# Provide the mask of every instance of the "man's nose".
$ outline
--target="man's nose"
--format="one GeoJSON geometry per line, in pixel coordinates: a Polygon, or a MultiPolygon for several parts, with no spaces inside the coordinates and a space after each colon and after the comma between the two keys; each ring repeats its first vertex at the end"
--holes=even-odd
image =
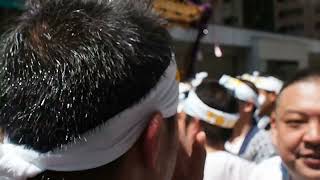
{"type": "Polygon", "coordinates": [[[320,118],[314,118],[310,120],[305,133],[304,137],[304,141],[311,144],[316,145],[320,145],[320,118]]]}

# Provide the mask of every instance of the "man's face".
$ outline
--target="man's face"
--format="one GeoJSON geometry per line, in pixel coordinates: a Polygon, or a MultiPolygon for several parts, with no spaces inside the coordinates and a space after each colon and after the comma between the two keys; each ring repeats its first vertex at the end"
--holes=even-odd
{"type": "Polygon", "coordinates": [[[268,92],[262,89],[259,89],[259,98],[258,100],[261,107],[262,108],[268,105],[270,100],[269,99],[268,92]]]}
{"type": "Polygon", "coordinates": [[[259,89],[259,96],[258,100],[260,105],[260,114],[263,115],[270,115],[271,111],[273,110],[274,104],[276,100],[277,95],[273,92],[271,92],[261,89],[259,89]]]}
{"type": "Polygon", "coordinates": [[[289,169],[290,173],[294,179],[320,179],[320,92],[320,79],[312,81],[295,83],[287,87],[281,94],[276,110],[276,119],[273,123],[272,126],[275,133],[276,143],[280,156],[289,169]]]}
{"type": "Polygon", "coordinates": [[[240,116],[240,119],[245,119],[250,118],[250,120],[253,113],[254,108],[254,104],[250,102],[247,102],[239,100],[238,103],[238,112],[240,116]]]}

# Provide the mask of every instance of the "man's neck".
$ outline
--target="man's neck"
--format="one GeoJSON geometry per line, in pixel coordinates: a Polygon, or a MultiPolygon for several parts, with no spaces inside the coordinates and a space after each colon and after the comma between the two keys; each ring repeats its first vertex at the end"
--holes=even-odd
{"type": "Polygon", "coordinates": [[[269,105],[268,107],[266,107],[262,110],[261,111],[259,114],[259,117],[268,116],[270,116],[273,111],[275,107],[275,104],[273,104],[269,105]]]}
{"type": "Polygon", "coordinates": [[[221,151],[225,151],[224,144],[212,145],[206,144],[205,147],[207,152],[210,153],[221,151]]]}
{"type": "Polygon", "coordinates": [[[252,127],[252,122],[251,122],[252,120],[250,116],[250,118],[248,117],[249,118],[244,118],[239,120],[235,125],[234,129],[233,130],[232,136],[230,140],[231,142],[237,138],[240,137],[245,137],[252,127]]]}
{"type": "Polygon", "coordinates": [[[145,167],[141,164],[142,160],[140,155],[139,157],[139,149],[137,145],[136,144],[121,158],[123,159],[117,170],[114,173],[114,180],[129,180],[127,179],[134,180],[144,179],[149,176],[147,172],[145,172],[145,167]]]}

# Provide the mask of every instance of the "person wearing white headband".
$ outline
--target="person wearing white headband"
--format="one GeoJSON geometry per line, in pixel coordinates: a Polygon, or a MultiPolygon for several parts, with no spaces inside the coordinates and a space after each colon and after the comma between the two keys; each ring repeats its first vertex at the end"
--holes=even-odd
{"type": "Polygon", "coordinates": [[[254,118],[254,112],[258,105],[257,99],[258,97],[258,91],[254,84],[249,81],[235,78],[227,75],[224,75],[220,78],[219,83],[228,89],[232,91],[234,95],[238,100],[239,107],[238,111],[240,116],[238,121],[235,125],[231,138],[226,142],[225,147],[230,152],[238,155],[250,161],[257,163],[276,154],[272,143],[270,135],[264,131],[259,129],[256,125],[256,121],[254,118]]]}
{"type": "Polygon", "coordinates": [[[197,86],[190,90],[186,98],[180,101],[181,109],[189,116],[199,118],[203,129],[206,134],[207,139],[206,144],[207,155],[204,172],[204,180],[224,180],[228,179],[237,180],[246,180],[249,174],[255,166],[255,164],[230,153],[225,151],[224,144],[231,136],[233,127],[239,119],[238,108],[238,103],[231,91],[228,90],[215,81],[204,80],[203,83],[199,82],[197,86]]]}
{"type": "Polygon", "coordinates": [[[282,81],[272,76],[260,76],[262,77],[258,77],[255,84],[259,90],[259,96],[258,100],[260,105],[258,113],[259,120],[258,121],[258,127],[264,129],[269,129],[270,121],[270,117],[274,111],[277,97],[283,85],[282,81]]]}
{"type": "Polygon", "coordinates": [[[271,180],[320,180],[320,95],[320,73],[319,68],[309,68],[300,71],[287,82],[286,82],[279,95],[277,101],[274,116],[271,117],[271,129],[274,141],[280,155],[264,161],[254,169],[249,180],[271,180]]]}
{"type": "MultiPolygon", "coordinates": [[[[161,25],[160,21],[153,15],[149,6],[140,1],[85,1],[51,0],[49,1],[32,1],[18,20],[17,24],[3,37],[1,45],[0,70],[1,84],[0,91],[2,105],[0,109],[0,126],[4,131],[4,139],[0,146],[0,180],[38,180],[42,179],[67,180],[98,180],[102,179],[117,180],[139,180],[146,179],[163,180],[180,179],[182,172],[184,177],[201,177],[201,168],[198,172],[182,171],[183,167],[176,166],[176,159],[181,160],[178,155],[178,132],[176,118],[178,99],[178,83],[175,78],[177,68],[171,48],[169,34],[161,25]]],[[[205,154],[200,147],[206,137],[198,130],[192,140],[194,147],[190,158],[186,157],[184,163],[194,164],[193,159],[197,159],[198,165],[204,164],[205,154]]]]}
{"type": "Polygon", "coordinates": [[[240,76],[241,78],[249,81],[255,84],[259,91],[258,102],[259,106],[255,113],[258,123],[258,127],[262,129],[269,129],[270,121],[270,117],[275,107],[275,104],[277,96],[281,88],[282,88],[283,82],[279,79],[272,76],[257,76],[248,74],[244,74],[240,76]]]}

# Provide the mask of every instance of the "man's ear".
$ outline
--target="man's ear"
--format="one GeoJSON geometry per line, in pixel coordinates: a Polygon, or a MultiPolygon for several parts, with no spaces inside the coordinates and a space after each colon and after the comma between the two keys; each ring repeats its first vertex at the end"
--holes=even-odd
{"type": "Polygon", "coordinates": [[[277,96],[278,95],[274,92],[273,92],[269,94],[270,101],[272,102],[276,102],[277,96]]]}
{"type": "Polygon", "coordinates": [[[163,119],[164,121],[162,114],[158,112],[158,113],[153,114],[146,129],[146,131],[143,138],[144,139],[143,144],[144,159],[146,167],[150,169],[156,170],[157,166],[157,161],[159,157],[160,141],[160,137],[161,131],[163,124],[163,119]]]}
{"type": "Polygon", "coordinates": [[[245,102],[244,111],[247,112],[252,112],[254,108],[254,104],[249,102],[245,102]]]}

